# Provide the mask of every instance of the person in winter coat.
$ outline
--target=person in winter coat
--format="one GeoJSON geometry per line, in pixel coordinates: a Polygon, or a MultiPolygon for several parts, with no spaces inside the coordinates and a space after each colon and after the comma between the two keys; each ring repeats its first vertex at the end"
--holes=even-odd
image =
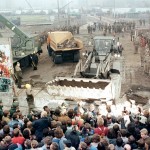
{"type": "Polygon", "coordinates": [[[34,121],[33,123],[33,127],[35,130],[35,134],[38,141],[41,141],[43,137],[43,129],[48,128],[50,123],[49,124],[49,119],[47,117],[47,113],[48,112],[44,111],[42,112],[41,113],[41,118],[34,121]]]}
{"type": "Polygon", "coordinates": [[[79,134],[77,130],[78,127],[75,125],[72,130],[68,136],[66,136],[67,139],[71,141],[72,145],[75,149],[78,149],[80,141],[79,134]]]}

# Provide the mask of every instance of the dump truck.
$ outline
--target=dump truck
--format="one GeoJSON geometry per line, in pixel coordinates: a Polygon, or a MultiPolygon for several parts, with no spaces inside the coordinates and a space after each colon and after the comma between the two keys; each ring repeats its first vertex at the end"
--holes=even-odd
{"type": "Polygon", "coordinates": [[[52,56],[52,59],[55,64],[59,64],[65,61],[70,60],[74,62],[78,62],[80,58],[80,51],[83,47],[83,45],[82,41],[74,37],[71,32],[65,31],[56,31],[54,32],[49,32],[48,34],[47,43],[47,47],[49,55],[50,56],[52,56]]]}
{"type": "Polygon", "coordinates": [[[13,23],[7,19],[7,18],[0,14],[0,22],[4,24],[7,27],[13,32],[16,34],[11,38],[11,45],[13,57],[13,62],[15,66],[17,62],[21,62],[20,63],[22,69],[27,67],[31,66],[31,61],[30,54],[32,54],[35,50],[37,53],[41,53],[41,44],[40,39],[38,35],[30,36],[25,33],[20,29],[13,23]]]}
{"type": "Polygon", "coordinates": [[[84,60],[80,60],[76,66],[73,77],[67,78],[62,77],[58,77],[55,79],[51,81],[46,84],[47,86],[48,93],[51,95],[60,96],[60,95],[67,98],[68,99],[75,99],[92,100],[90,99],[96,100],[100,100],[104,101],[115,100],[119,98],[120,96],[123,71],[123,61],[124,59],[120,55],[116,46],[116,42],[113,37],[108,37],[96,36],[93,40],[94,45],[93,46],[93,50],[85,55],[86,59],[84,60]]]}

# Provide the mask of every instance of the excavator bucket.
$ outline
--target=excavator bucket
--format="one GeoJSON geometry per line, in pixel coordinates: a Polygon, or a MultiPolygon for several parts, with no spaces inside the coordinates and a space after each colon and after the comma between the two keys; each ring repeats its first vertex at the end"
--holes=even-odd
{"type": "Polygon", "coordinates": [[[51,81],[46,84],[48,93],[51,95],[56,96],[62,96],[67,98],[76,99],[98,99],[96,100],[104,99],[108,100],[113,99],[115,94],[113,93],[114,89],[113,91],[114,86],[111,80],[94,79],[78,78],[67,78],[59,77],[51,81]]]}

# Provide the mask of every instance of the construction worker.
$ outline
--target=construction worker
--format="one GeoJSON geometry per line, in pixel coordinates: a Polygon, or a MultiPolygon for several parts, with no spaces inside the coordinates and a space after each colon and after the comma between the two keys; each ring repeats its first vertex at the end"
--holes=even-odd
{"type": "Polygon", "coordinates": [[[18,61],[15,67],[15,76],[17,80],[18,89],[19,88],[21,88],[22,80],[22,71],[20,65],[20,63],[18,61]]]}
{"type": "Polygon", "coordinates": [[[26,97],[27,95],[26,99],[28,104],[29,112],[30,114],[31,112],[34,108],[35,107],[34,102],[34,98],[32,89],[30,84],[27,84],[25,85],[26,89],[26,97]]]}

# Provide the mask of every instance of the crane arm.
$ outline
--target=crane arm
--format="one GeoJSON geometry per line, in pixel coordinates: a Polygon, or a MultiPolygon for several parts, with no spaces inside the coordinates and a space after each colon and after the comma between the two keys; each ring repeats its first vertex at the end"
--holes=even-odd
{"type": "Polygon", "coordinates": [[[14,24],[2,15],[0,13],[0,22],[1,22],[5,25],[18,36],[22,39],[27,40],[31,38],[22,31],[14,24]]]}

